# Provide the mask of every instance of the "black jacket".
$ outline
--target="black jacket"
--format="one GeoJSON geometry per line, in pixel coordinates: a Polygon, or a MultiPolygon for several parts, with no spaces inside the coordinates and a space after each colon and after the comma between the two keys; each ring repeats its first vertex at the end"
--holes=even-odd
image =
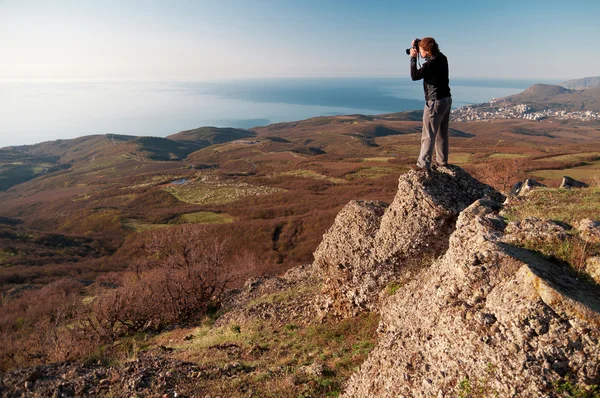
{"type": "Polygon", "coordinates": [[[430,57],[426,58],[426,61],[419,70],[417,67],[417,59],[412,57],[410,59],[410,65],[411,77],[413,81],[424,79],[423,83],[426,101],[442,99],[451,96],[449,84],[449,71],[447,57],[440,52],[430,57]]]}

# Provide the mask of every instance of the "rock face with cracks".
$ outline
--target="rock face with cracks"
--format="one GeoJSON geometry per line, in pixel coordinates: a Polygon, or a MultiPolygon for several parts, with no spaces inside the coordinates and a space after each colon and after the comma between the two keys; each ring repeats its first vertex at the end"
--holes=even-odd
{"type": "Polygon", "coordinates": [[[457,215],[477,199],[488,196],[501,200],[500,195],[490,187],[476,180],[458,166],[442,167],[428,176],[421,172],[410,171],[400,177],[396,196],[390,205],[380,202],[352,201],[340,211],[333,225],[326,233],[314,254],[315,260],[314,265],[323,282],[324,311],[329,315],[344,317],[353,316],[362,311],[379,309],[380,293],[388,283],[396,281],[415,259],[421,264],[423,258],[433,259],[445,252],[448,246],[448,238],[454,229],[457,215]]]}
{"type": "Polygon", "coordinates": [[[571,275],[569,270],[527,250],[512,245],[504,238],[504,221],[496,214],[499,204],[489,200],[478,200],[460,214],[445,254],[384,302],[381,310],[380,341],[358,372],[353,375],[342,397],[436,397],[481,396],[518,397],[562,396],[560,391],[567,383],[581,389],[600,384],[600,298],[597,285],[571,275]]]}

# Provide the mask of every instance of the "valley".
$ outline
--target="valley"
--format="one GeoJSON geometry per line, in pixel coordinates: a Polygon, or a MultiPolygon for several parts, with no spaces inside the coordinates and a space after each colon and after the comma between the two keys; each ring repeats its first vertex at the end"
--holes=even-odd
{"type": "MultiPolygon", "coordinates": [[[[303,264],[313,263],[315,250],[343,207],[352,200],[392,202],[398,188],[398,178],[408,172],[419,152],[421,123],[419,110],[389,114],[328,116],[258,127],[249,130],[207,127],[181,132],[164,138],[98,135],[0,149],[2,191],[0,195],[0,288],[4,306],[19,305],[19,311],[3,314],[5,322],[18,331],[8,335],[15,348],[0,363],[6,369],[35,360],[39,363],[90,354],[107,337],[99,334],[76,352],[51,352],[35,344],[18,330],[34,330],[46,312],[53,313],[55,303],[72,303],[79,296],[107,319],[112,319],[107,300],[122,289],[132,289],[128,301],[144,294],[129,283],[145,274],[151,291],[162,275],[152,262],[180,249],[191,258],[198,255],[198,245],[205,251],[215,250],[210,261],[222,268],[227,288],[251,289],[245,283],[250,278],[274,277],[303,264]],[[48,298],[48,305],[37,309],[40,295],[48,298]],[[22,320],[12,318],[23,312],[22,320]]],[[[515,117],[490,120],[461,120],[456,116],[468,108],[460,108],[451,124],[450,161],[481,181],[507,194],[515,183],[530,177],[554,189],[566,175],[595,187],[600,186],[600,123],[595,120],[560,120],[550,117],[537,120],[515,117]]],[[[369,347],[348,357],[346,352],[334,353],[344,357],[336,383],[350,375],[353,366],[362,362],[374,343],[375,319],[361,318],[369,326],[363,342],[369,347]]],[[[213,348],[226,337],[236,342],[245,335],[234,330],[232,325],[214,328],[202,325],[213,348]]],[[[313,332],[313,326],[300,327],[301,319],[294,319],[284,334],[291,338],[313,332]]],[[[194,325],[207,320],[192,318],[160,319],[153,330],[159,331],[176,321],[194,325]]],[[[585,211],[597,218],[598,211],[593,191],[576,200],[590,202],[585,211]]],[[[251,331],[255,344],[269,344],[260,332],[260,328],[251,331]]],[[[293,297],[293,306],[304,306],[293,293],[283,292],[282,303],[293,297]]],[[[197,361],[212,361],[203,350],[190,353],[197,361]]],[[[140,327],[132,325],[130,331],[114,331],[117,340],[140,327]]],[[[202,306],[197,314],[219,317],[202,306]]],[[[175,330],[177,344],[186,340],[175,330]]],[[[303,291],[299,297],[312,296],[315,285],[309,293],[303,291]]],[[[172,265],[187,260],[174,256],[172,265]]],[[[279,328],[270,324],[266,327],[275,333],[279,328]]],[[[51,327],[39,331],[52,336],[51,327]]],[[[588,216],[571,209],[571,215],[588,216]]],[[[335,350],[352,349],[336,345],[335,350]]],[[[550,205],[547,200],[537,207],[550,205]]]]}

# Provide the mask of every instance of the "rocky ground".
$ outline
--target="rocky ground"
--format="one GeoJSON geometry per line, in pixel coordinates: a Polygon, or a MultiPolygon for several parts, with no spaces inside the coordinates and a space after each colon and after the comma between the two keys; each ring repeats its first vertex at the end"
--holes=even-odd
{"type": "Polygon", "coordinates": [[[506,222],[500,195],[455,166],[427,175],[412,171],[400,177],[398,194],[392,203],[352,201],[339,214],[315,254],[315,263],[295,268],[279,278],[255,278],[229,295],[216,322],[194,328],[179,328],[152,338],[152,344],[113,365],[64,363],[19,370],[0,375],[0,392],[4,397],[139,396],[178,397],[315,397],[319,396],[370,397],[594,397],[600,395],[600,287],[595,277],[600,249],[600,223],[586,218],[575,226],[540,218],[527,218],[506,222]],[[583,253],[596,253],[578,270],[548,252],[570,249],[562,244],[578,238],[582,243],[583,253]],[[368,314],[376,311],[381,317],[375,336],[375,326],[380,318],[368,314]]]}

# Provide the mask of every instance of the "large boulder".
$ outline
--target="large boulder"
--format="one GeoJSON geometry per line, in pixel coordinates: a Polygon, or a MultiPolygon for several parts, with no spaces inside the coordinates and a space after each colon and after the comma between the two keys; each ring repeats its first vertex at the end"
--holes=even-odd
{"type": "Polygon", "coordinates": [[[600,221],[593,220],[589,219],[582,219],[578,227],[580,237],[587,242],[594,244],[600,244],[600,221]]]}
{"type": "Polygon", "coordinates": [[[504,241],[515,244],[521,244],[526,242],[533,243],[542,243],[546,241],[553,241],[557,240],[562,241],[566,239],[568,235],[569,226],[549,219],[542,219],[535,217],[528,217],[523,220],[511,222],[506,227],[505,231],[504,241]]]}
{"type": "Polygon", "coordinates": [[[533,179],[529,178],[530,179],[526,179],[524,183],[519,187],[517,192],[517,196],[524,196],[528,194],[533,190],[537,188],[547,187],[545,185],[540,183],[533,179]]]}
{"type": "Polygon", "coordinates": [[[564,176],[559,188],[569,189],[578,188],[585,188],[589,185],[585,183],[574,179],[570,177],[566,176],[564,176]]]}
{"type": "Polygon", "coordinates": [[[586,262],[585,267],[586,265],[585,271],[596,283],[600,284],[600,256],[594,256],[596,257],[591,257],[586,260],[586,262]]]}
{"type": "Polygon", "coordinates": [[[430,175],[412,170],[399,178],[398,191],[391,205],[378,202],[350,202],[338,215],[333,225],[324,235],[323,240],[314,254],[315,266],[323,280],[323,307],[327,314],[342,317],[353,316],[364,310],[378,310],[380,293],[388,283],[400,278],[403,272],[412,265],[426,266],[445,252],[448,246],[448,238],[454,229],[457,215],[474,201],[485,196],[493,196],[500,200],[502,196],[490,187],[476,180],[459,167],[449,166],[430,175]]]}
{"type": "Polygon", "coordinates": [[[323,280],[322,302],[321,306],[328,313],[339,315],[353,315],[365,308],[366,306],[391,276],[389,271],[376,266],[372,260],[375,256],[375,237],[379,227],[380,221],[387,207],[386,203],[373,201],[351,201],[338,214],[333,225],[327,232],[314,254],[315,259],[314,266],[323,280]]]}
{"type": "Polygon", "coordinates": [[[565,386],[579,388],[600,383],[600,298],[596,285],[575,276],[564,266],[555,264],[536,254],[503,241],[504,222],[495,211],[499,204],[480,199],[462,212],[459,216],[446,253],[382,304],[379,343],[357,373],[351,378],[342,397],[436,397],[481,396],[521,397],[560,396],[558,391],[565,386]]]}

